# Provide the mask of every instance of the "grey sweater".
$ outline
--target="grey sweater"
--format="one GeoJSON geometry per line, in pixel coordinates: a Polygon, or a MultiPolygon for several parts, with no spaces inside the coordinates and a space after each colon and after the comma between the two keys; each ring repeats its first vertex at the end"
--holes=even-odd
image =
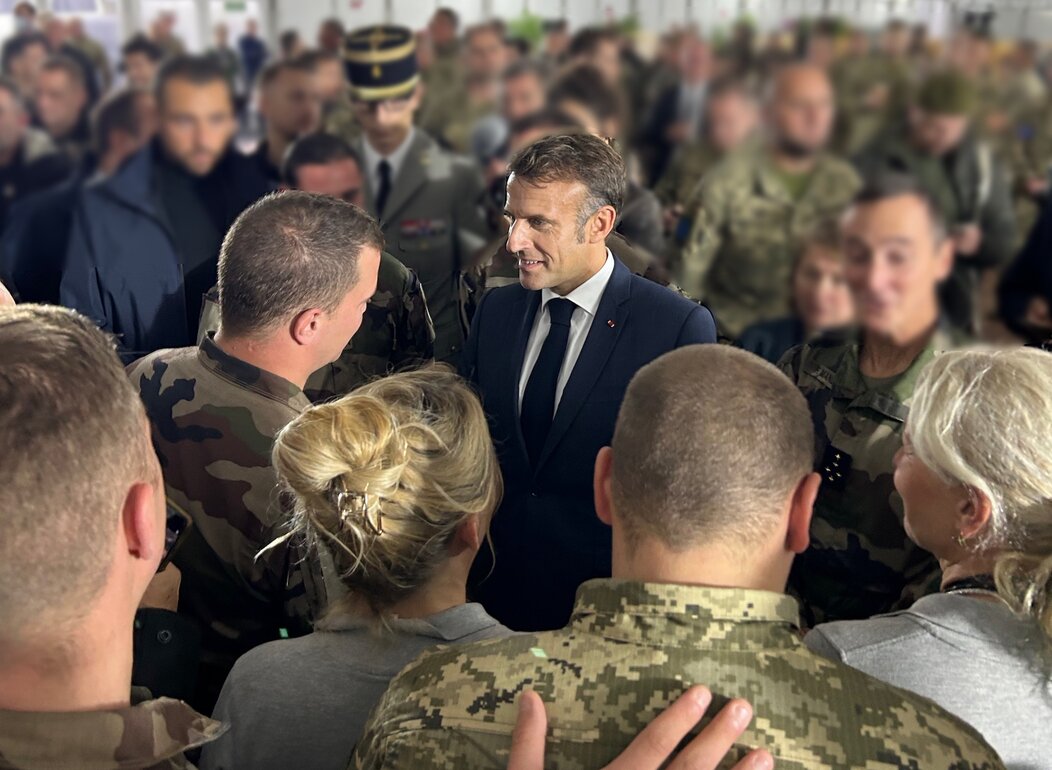
{"type": "Polygon", "coordinates": [[[1016,770],[1052,769],[1052,654],[1035,622],[1016,616],[1004,603],[962,594],[937,594],[922,598],[908,610],[859,621],[845,621],[819,625],[806,636],[804,644],[817,653],[849,665],[886,682],[926,696],[975,727],[999,754],[1007,767],[1016,770]]]}
{"type": "Polygon", "coordinates": [[[214,718],[230,724],[230,731],[204,749],[199,766],[204,770],[243,768],[254,770],[287,770],[291,768],[344,770],[372,709],[394,676],[421,653],[441,644],[463,643],[512,635],[511,631],[489,616],[479,604],[468,603],[422,619],[393,619],[391,633],[379,633],[361,619],[345,617],[327,621],[325,628],[302,638],[270,642],[248,652],[237,661],[225,684],[214,712],[214,718]]]}

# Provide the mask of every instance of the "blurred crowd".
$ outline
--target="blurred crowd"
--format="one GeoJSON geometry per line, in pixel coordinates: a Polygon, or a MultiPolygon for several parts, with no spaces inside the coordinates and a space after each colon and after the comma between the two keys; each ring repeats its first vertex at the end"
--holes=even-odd
{"type": "Polygon", "coordinates": [[[186,767],[187,755],[204,768],[542,767],[546,734],[549,767],[659,767],[712,703],[722,709],[670,767],[727,767],[1050,768],[1052,593],[1052,390],[1052,198],[1052,52],[1036,41],[995,39],[988,17],[970,17],[942,39],[899,19],[872,31],[838,18],[802,18],[765,34],[743,19],[719,36],[691,26],[667,29],[651,47],[629,26],[571,27],[551,19],[529,40],[498,19],[464,27],[455,11],[439,7],[421,30],[323,21],[313,41],[286,30],[272,47],[251,19],[236,41],[221,23],[206,51],[189,52],[165,12],[110,56],[79,21],[18,2],[0,79],[0,458],[0,518],[15,522],[0,554],[0,767],[186,767]],[[50,583],[55,562],[77,579],[68,596],[50,583]]]}

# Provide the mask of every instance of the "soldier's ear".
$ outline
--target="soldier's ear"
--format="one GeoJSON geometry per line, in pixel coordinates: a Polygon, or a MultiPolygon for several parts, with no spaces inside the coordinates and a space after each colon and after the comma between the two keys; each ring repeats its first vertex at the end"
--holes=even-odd
{"type": "Polygon", "coordinates": [[[612,526],[613,518],[613,507],[611,491],[612,475],[612,451],[610,446],[600,448],[596,458],[594,470],[594,500],[598,519],[608,526],[612,526]]]}
{"type": "Polygon", "coordinates": [[[315,341],[319,332],[321,320],[324,313],[320,308],[312,308],[300,312],[293,320],[290,326],[290,333],[294,341],[300,345],[307,345],[315,341]]]}
{"type": "Polygon", "coordinates": [[[821,475],[811,472],[802,478],[793,493],[790,506],[786,538],[786,549],[798,554],[806,550],[810,543],[810,530],[814,504],[821,484],[821,475]]]}

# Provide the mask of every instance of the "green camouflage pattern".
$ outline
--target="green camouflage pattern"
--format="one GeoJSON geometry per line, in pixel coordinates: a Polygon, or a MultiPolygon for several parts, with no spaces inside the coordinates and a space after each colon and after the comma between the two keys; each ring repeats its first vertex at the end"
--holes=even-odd
{"type": "Polygon", "coordinates": [[[859,336],[853,331],[831,333],[789,351],[778,365],[802,391],[811,409],[816,435],[815,469],[824,477],[813,513],[810,548],[796,559],[789,582],[790,591],[801,600],[807,627],[830,621],[863,618],[908,607],[917,597],[939,590],[939,565],[931,554],[915,545],[904,531],[902,502],[893,484],[893,458],[902,445],[902,435],[917,378],[930,360],[939,352],[960,346],[948,331],[940,328],[910,367],[895,379],[869,385],[859,369],[859,336]]]}
{"type": "MultiPolygon", "coordinates": [[[[368,303],[361,326],[337,360],[312,373],[303,391],[314,404],[344,395],[370,380],[433,360],[435,333],[422,286],[416,274],[388,253],[382,252],[376,292],[368,303]]],[[[199,333],[199,343],[209,333],[218,331],[220,323],[220,306],[217,290],[213,289],[205,295],[199,333]]]]}
{"type": "Polygon", "coordinates": [[[1012,126],[1010,131],[1005,132],[995,143],[997,151],[1007,164],[1013,187],[1012,191],[1017,227],[1017,237],[1013,250],[1013,254],[1022,248],[1026,237],[1037,221],[1043,201],[1032,196],[1024,185],[1030,177],[1048,181],[1052,170],[1052,104],[1045,103],[1038,107],[1025,111],[1012,126]]]}
{"type": "Polygon", "coordinates": [[[270,460],[274,436],[311,403],[296,385],[224,353],[209,334],[198,347],[157,351],[129,366],[129,375],[145,405],[169,500],[190,515],[194,525],[173,560],[182,573],[178,612],[194,620],[202,631],[198,692],[190,703],[208,712],[234,662],[242,653],[266,641],[309,632],[312,619],[319,615],[326,601],[323,581],[296,545],[286,542],[259,554],[262,549],[283,534],[287,512],[276,490],[277,480],[270,460]]]}
{"type": "Polygon", "coordinates": [[[401,672],[375,709],[350,765],[357,770],[427,768],[444,770],[505,767],[522,691],[533,688],[545,701],[548,717],[546,767],[562,770],[593,770],[610,762],[649,723],[692,684],[705,684],[713,693],[713,705],[702,726],[732,697],[748,698],[756,716],[719,767],[728,767],[756,746],[769,750],[779,770],[914,768],[936,769],[999,768],[1003,765],[977,732],[932,702],[807,651],[800,638],[796,603],[788,596],[762,591],[593,579],[580,587],[570,624],[566,629],[453,647],[424,655],[401,672]]]}
{"type": "Polygon", "coordinates": [[[684,208],[684,215],[692,218],[702,177],[719,162],[722,156],[707,140],[702,139],[690,143],[678,149],[660,178],[655,185],[653,191],[665,207],[678,206],[684,208]]]}
{"type": "Polygon", "coordinates": [[[861,183],[852,166],[830,155],[819,156],[804,193],[795,202],[767,159],[766,149],[750,146],[727,157],[702,179],[698,208],[678,266],[677,282],[688,295],[701,300],[712,310],[724,334],[736,339],[748,325],[788,314],[792,263],[804,240],[820,221],[839,214],[851,199],[861,183]]]}
{"type": "MultiPolygon", "coordinates": [[[[479,171],[469,159],[447,152],[429,135],[417,128],[390,191],[382,216],[378,217],[390,253],[419,276],[435,328],[434,356],[440,361],[454,362],[459,358],[468,330],[464,276],[476,265],[479,254],[493,234],[483,214],[483,183],[479,171]]],[[[374,194],[367,174],[365,210],[377,217],[374,194]]],[[[356,148],[364,156],[364,139],[356,148]]]]}
{"type": "Polygon", "coordinates": [[[197,713],[183,702],[167,698],[161,698],[113,710],[53,713],[0,711],[0,770],[55,770],[59,768],[77,768],[81,770],[179,770],[193,767],[184,756],[184,752],[201,746],[223,735],[229,726],[197,713]]]}
{"type": "Polygon", "coordinates": [[[838,108],[833,145],[837,152],[849,157],[862,150],[893,121],[904,114],[908,108],[915,83],[914,74],[906,61],[896,59],[883,54],[859,57],[844,57],[833,66],[831,73],[838,108]],[[868,101],[877,90],[885,91],[884,104],[878,107],[868,101]]]}
{"type": "Polygon", "coordinates": [[[361,126],[354,114],[351,102],[350,88],[348,87],[338,99],[325,105],[323,112],[320,132],[336,136],[351,145],[361,138],[361,126]]]}
{"type": "Polygon", "coordinates": [[[459,43],[435,50],[434,57],[430,67],[421,73],[421,79],[423,90],[421,105],[416,114],[416,124],[433,136],[440,136],[449,122],[456,114],[449,109],[449,103],[458,103],[466,99],[465,81],[459,43]]]}

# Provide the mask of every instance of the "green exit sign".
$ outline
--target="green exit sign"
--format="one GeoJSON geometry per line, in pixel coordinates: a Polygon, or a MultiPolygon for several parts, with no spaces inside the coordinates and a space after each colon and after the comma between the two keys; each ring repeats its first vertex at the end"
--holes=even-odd
{"type": "Polygon", "coordinates": [[[228,12],[244,12],[246,9],[246,4],[245,0],[227,0],[224,4],[224,9],[228,12]]]}

